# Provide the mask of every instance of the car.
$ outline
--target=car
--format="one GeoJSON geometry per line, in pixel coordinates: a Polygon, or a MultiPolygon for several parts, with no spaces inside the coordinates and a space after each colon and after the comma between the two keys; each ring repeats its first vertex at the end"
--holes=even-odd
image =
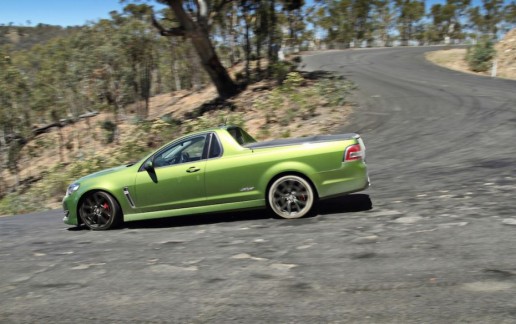
{"type": "Polygon", "coordinates": [[[314,207],[318,200],[364,190],[370,185],[365,158],[365,147],[362,138],[357,134],[323,135],[258,142],[239,126],[221,126],[186,135],[170,142],[136,163],[112,168],[88,175],[70,184],[63,200],[64,224],[79,226],[83,224],[92,230],[105,230],[117,227],[126,222],[184,215],[261,208],[268,208],[277,216],[288,219],[300,218],[314,211],[314,207]]]}

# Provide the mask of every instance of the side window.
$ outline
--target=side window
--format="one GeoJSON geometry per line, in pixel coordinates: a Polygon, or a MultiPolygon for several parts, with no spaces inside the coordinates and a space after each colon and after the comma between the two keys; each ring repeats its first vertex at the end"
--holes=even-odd
{"type": "Polygon", "coordinates": [[[256,142],[256,140],[243,130],[241,128],[237,127],[232,127],[227,129],[229,133],[237,142],[238,143],[243,146],[244,145],[256,142]]]}
{"type": "Polygon", "coordinates": [[[213,133],[211,136],[211,141],[209,151],[208,158],[215,158],[221,156],[222,152],[222,148],[220,143],[217,137],[213,133]]]}
{"type": "Polygon", "coordinates": [[[154,158],[154,168],[160,167],[201,160],[202,158],[207,136],[206,135],[198,136],[186,139],[167,148],[157,153],[154,158]]]}
{"type": "Polygon", "coordinates": [[[244,140],[239,128],[229,128],[228,131],[232,137],[236,140],[238,144],[242,145],[244,144],[244,140]]]}

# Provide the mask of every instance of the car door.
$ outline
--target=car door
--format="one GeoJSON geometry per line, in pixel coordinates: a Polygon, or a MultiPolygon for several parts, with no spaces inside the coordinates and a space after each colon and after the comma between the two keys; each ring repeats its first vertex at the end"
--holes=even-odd
{"type": "Polygon", "coordinates": [[[234,156],[228,156],[223,154],[222,146],[216,136],[213,136],[210,147],[206,168],[205,176],[207,204],[210,205],[248,201],[252,200],[263,199],[263,195],[258,190],[258,180],[263,172],[264,166],[260,164],[253,163],[252,155],[252,151],[234,156]]]}
{"type": "Polygon", "coordinates": [[[205,178],[206,150],[207,134],[203,134],[190,137],[170,145],[159,151],[151,157],[144,164],[152,161],[152,168],[141,168],[136,177],[135,186],[135,205],[139,212],[146,212],[170,209],[191,207],[203,205],[205,198],[205,193],[204,182],[205,178]]]}

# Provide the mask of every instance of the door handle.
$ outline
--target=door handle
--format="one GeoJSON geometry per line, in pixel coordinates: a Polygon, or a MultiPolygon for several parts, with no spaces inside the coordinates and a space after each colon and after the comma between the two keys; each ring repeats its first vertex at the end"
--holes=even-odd
{"type": "Polygon", "coordinates": [[[200,171],[200,168],[198,168],[194,166],[186,170],[186,172],[190,173],[194,173],[195,172],[200,171]]]}

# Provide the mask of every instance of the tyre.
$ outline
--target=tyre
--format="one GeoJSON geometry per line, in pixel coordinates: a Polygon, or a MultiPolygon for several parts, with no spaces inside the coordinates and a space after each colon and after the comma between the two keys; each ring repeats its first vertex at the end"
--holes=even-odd
{"type": "Polygon", "coordinates": [[[301,177],[296,175],[287,175],[279,178],[273,182],[268,191],[268,203],[272,211],[278,216],[282,218],[291,219],[300,218],[308,214],[311,210],[314,204],[315,197],[313,188],[308,181],[301,177]]]}
{"type": "Polygon", "coordinates": [[[122,220],[122,216],[120,207],[118,203],[110,194],[100,191],[88,193],[79,206],[79,216],[87,227],[92,230],[107,230],[119,226],[122,220]]]}

